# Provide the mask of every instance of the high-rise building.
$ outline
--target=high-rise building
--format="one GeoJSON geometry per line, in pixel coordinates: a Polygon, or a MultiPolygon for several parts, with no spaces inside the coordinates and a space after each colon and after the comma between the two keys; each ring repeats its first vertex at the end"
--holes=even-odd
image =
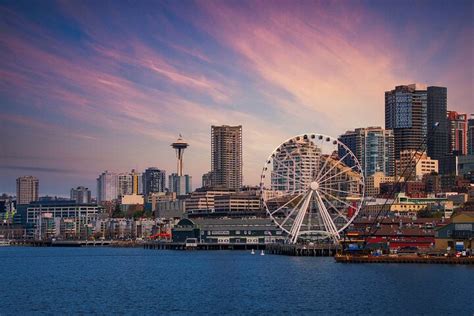
{"type": "Polygon", "coordinates": [[[142,177],[143,183],[143,187],[144,195],[147,195],[151,193],[161,192],[165,192],[166,184],[166,171],[153,167],[149,167],[151,168],[146,169],[142,177]]]}
{"type": "Polygon", "coordinates": [[[31,176],[23,176],[16,179],[17,199],[17,205],[29,204],[31,202],[38,201],[39,197],[38,193],[39,189],[39,181],[37,177],[31,176]]]}
{"type": "Polygon", "coordinates": [[[126,195],[131,195],[133,192],[133,177],[131,173],[121,173],[117,175],[118,187],[118,196],[122,197],[126,195]]]}
{"type": "Polygon", "coordinates": [[[468,121],[467,114],[462,114],[455,111],[447,111],[448,127],[448,133],[449,137],[448,146],[448,152],[456,156],[461,155],[466,155],[468,152],[467,133],[468,135],[468,121]]]}
{"type": "Polygon", "coordinates": [[[202,175],[202,188],[210,188],[212,185],[212,171],[210,171],[202,175]]]}
{"type": "Polygon", "coordinates": [[[70,199],[76,201],[76,204],[90,204],[91,202],[91,191],[87,188],[83,186],[79,186],[76,188],[72,188],[70,191],[70,199]]]}
{"type": "Polygon", "coordinates": [[[188,175],[184,175],[180,176],[176,173],[172,173],[169,177],[169,188],[170,192],[175,192],[178,196],[180,195],[184,195],[188,194],[192,192],[192,184],[191,186],[192,177],[188,175]]]}
{"type": "Polygon", "coordinates": [[[104,202],[108,202],[112,201],[117,200],[118,196],[118,178],[117,174],[105,171],[97,178],[97,203],[104,202]]]}
{"type": "Polygon", "coordinates": [[[396,86],[394,90],[385,92],[385,129],[393,129],[394,137],[394,142],[395,158],[399,158],[401,150],[418,149],[419,145],[427,137],[427,91],[418,89],[414,83],[410,85],[396,86]]]}
{"type": "MultiPolygon", "coordinates": [[[[392,130],[385,130],[380,127],[370,127],[366,128],[359,128],[352,131],[348,131],[339,137],[339,140],[343,143],[354,153],[362,167],[363,172],[366,177],[370,176],[377,172],[383,172],[384,175],[389,176],[394,175],[394,166],[395,162],[394,153],[394,138],[392,130]]],[[[349,156],[344,159],[344,163],[350,167],[354,166],[355,163],[350,156],[349,156]]],[[[344,150],[341,145],[338,150],[340,158],[344,156],[344,150]]]]}
{"type": "Polygon", "coordinates": [[[400,158],[396,160],[395,166],[396,168],[396,178],[401,177],[405,179],[405,181],[421,180],[425,174],[438,173],[438,160],[433,160],[424,152],[418,152],[414,150],[405,150],[400,153],[400,158]]]}
{"type": "Polygon", "coordinates": [[[468,121],[467,141],[468,143],[468,154],[470,155],[474,155],[474,114],[471,114],[471,116],[469,120],[468,121]]]}
{"type": "Polygon", "coordinates": [[[321,149],[308,138],[303,138],[293,141],[289,141],[282,145],[273,158],[273,169],[271,175],[271,189],[274,191],[284,191],[301,192],[305,190],[308,184],[314,181],[315,175],[319,172],[321,163],[321,149]]]}
{"type": "Polygon", "coordinates": [[[137,195],[141,195],[143,192],[143,186],[142,173],[137,173],[133,168],[131,172],[132,180],[132,194],[137,195]]]}
{"type": "Polygon", "coordinates": [[[240,190],[242,183],[242,170],[243,166],[242,151],[242,126],[225,126],[211,126],[211,160],[212,182],[212,187],[236,190],[240,190]]]}
{"type": "Polygon", "coordinates": [[[436,87],[432,86],[427,88],[427,121],[428,125],[427,144],[427,155],[433,159],[440,161],[440,168],[441,174],[445,172],[444,162],[448,151],[448,130],[446,114],[447,112],[447,88],[443,87],[436,87]],[[439,125],[435,128],[436,122],[439,125]]]}

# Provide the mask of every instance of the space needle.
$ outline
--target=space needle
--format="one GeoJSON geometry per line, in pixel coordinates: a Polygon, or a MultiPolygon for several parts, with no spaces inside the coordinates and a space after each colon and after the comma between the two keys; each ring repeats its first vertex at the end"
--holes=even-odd
{"type": "Polygon", "coordinates": [[[172,143],[171,146],[175,149],[177,158],[177,173],[179,177],[183,176],[183,158],[184,150],[190,145],[184,141],[181,134],[179,134],[179,137],[176,142],[172,143]]]}

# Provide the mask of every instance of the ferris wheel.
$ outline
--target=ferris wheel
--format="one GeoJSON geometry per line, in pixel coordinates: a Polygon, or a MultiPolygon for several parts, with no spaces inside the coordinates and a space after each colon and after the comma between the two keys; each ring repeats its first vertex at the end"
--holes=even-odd
{"type": "Polygon", "coordinates": [[[328,239],[339,240],[341,232],[349,226],[359,212],[363,204],[365,183],[361,165],[356,157],[348,147],[337,139],[322,134],[313,133],[295,136],[289,139],[276,148],[267,158],[262,171],[260,185],[261,200],[267,213],[271,218],[287,235],[289,243],[295,243],[299,240],[313,240],[328,239]]]}

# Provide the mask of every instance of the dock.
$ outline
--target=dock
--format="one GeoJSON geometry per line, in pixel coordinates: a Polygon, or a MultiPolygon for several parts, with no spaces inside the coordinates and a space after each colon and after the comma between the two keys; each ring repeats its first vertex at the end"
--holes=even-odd
{"type": "Polygon", "coordinates": [[[50,240],[33,240],[27,239],[25,240],[14,240],[10,241],[10,246],[15,246],[50,247],[77,247],[100,246],[113,246],[120,242],[119,241],[105,240],[97,240],[93,241],[89,240],[59,240],[54,241],[50,240]]]}
{"type": "Polygon", "coordinates": [[[333,244],[323,243],[325,244],[314,243],[316,244],[268,244],[266,250],[268,254],[295,256],[323,257],[331,257],[335,255],[337,251],[337,245],[333,244]]]}
{"type": "Polygon", "coordinates": [[[352,255],[337,254],[335,257],[335,261],[339,263],[401,263],[424,264],[474,264],[474,257],[472,256],[467,257],[443,256],[437,256],[399,255],[366,256],[352,255]]]}
{"type": "Polygon", "coordinates": [[[145,249],[164,250],[250,250],[265,250],[268,245],[264,244],[231,243],[197,243],[190,245],[190,244],[175,242],[156,242],[152,241],[150,242],[146,242],[142,245],[145,249]]]}

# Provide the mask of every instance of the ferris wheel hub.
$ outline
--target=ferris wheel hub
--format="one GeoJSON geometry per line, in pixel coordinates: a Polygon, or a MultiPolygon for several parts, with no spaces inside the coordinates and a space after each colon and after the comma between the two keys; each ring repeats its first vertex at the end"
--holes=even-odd
{"type": "Polygon", "coordinates": [[[314,181],[310,183],[310,188],[314,191],[318,189],[319,187],[319,183],[315,181],[314,181]]]}

